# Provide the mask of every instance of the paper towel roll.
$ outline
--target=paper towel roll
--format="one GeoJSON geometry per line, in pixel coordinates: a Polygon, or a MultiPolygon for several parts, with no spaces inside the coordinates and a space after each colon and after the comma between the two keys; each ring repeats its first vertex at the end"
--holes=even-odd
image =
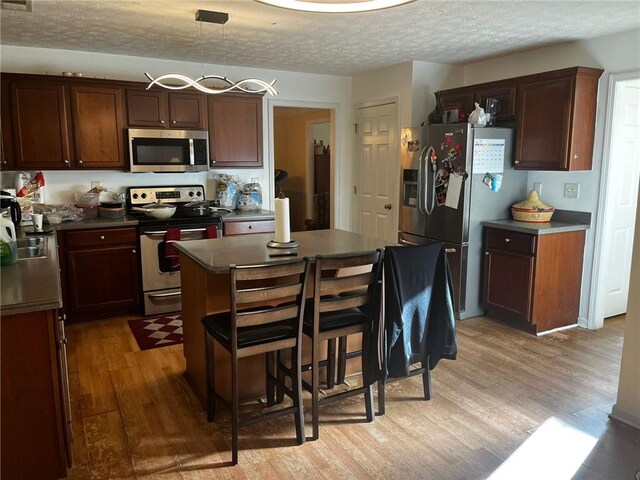
{"type": "Polygon", "coordinates": [[[279,243],[286,243],[290,242],[290,229],[289,206],[289,198],[275,198],[275,241],[279,243]]]}

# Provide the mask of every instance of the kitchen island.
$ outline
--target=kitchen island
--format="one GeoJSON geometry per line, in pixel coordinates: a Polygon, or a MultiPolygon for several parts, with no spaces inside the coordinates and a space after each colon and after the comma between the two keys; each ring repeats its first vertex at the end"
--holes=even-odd
{"type": "MultiPolygon", "coordinates": [[[[267,248],[267,243],[274,238],[272,233],[265,233],[176,243],[180,256],[182,286],[184,353],[186,360],[185,376],[201,403],[205,405],[206,391],[205,333],[201,320],[207,314],[229,310],[230,265],[273,263],[292,257],[270,257],[269,254],[284,250],[267,248]]],[[[389,242],[337,229],[294,232],[291,238],[299,242],[300,247],[284,251],[296,252],[298,258],[369,251],[385,247],[389,242]]],[[[264,393],[264,357],[257,356],[243,359],[239,362],[239,398],[243,400],[259,397],[264,393]]],[[[216,369],[216,392],[227,400],[230,396],[230,366],[228,353],[223,348],[214,348],[216,369]]]]}

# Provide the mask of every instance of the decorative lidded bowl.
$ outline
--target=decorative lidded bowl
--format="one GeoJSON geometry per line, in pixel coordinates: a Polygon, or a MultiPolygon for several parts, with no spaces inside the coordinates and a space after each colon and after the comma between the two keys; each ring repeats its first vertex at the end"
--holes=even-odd
{"type": "Polygon", "coordinates": [[[532,190],[526,200],[512,205],[512,215],[514,220],[518,221],[536,223],[543,223],[550,222],[554,212],[554,208],[540,200],[536,191],[532,190]]]}

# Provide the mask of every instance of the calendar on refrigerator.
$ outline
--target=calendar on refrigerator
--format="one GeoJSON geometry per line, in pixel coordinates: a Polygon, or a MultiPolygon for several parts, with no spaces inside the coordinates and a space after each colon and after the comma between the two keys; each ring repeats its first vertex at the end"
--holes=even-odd
{"type": "Polygon", "coordinates": [[[475,138],[473,149],[473,173],[483,173],[487,172],[494,173],[502,173],[504,169],[505,149],[505,139],[489,139],[475,138]]]}

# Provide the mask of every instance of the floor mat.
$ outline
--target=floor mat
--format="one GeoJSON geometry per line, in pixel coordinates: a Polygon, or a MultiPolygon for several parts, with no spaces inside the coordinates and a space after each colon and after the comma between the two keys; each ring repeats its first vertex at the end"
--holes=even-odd
{"type": "Polygon", "coordinates": [[[181,314],[176,314],[152,318],[147,318],[127,321],[141,351],[160,347],[178,344],[183,342],[183,334],[181,314]]]}

